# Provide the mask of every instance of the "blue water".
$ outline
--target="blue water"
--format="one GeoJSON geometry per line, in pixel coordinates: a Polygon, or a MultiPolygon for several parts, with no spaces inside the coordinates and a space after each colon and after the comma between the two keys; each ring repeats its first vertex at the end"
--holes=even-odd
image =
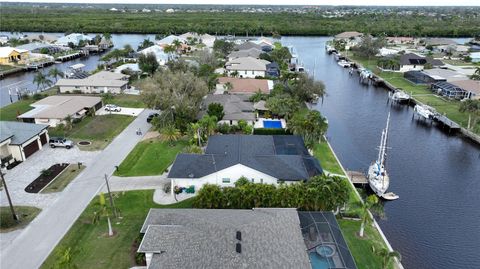
{"type": "Polygon", "coordinates": [[[324,269],[333,268],[333,261],[329,258],[324,258],[319,255],[315,252],[310,252],[309,254],[310,262],[312,266],[312,269],[324,269]],[[331,264],[332,266],[329,265],[331,264]]]}
{"type": "Polygon", "coordinates": [[[277,120],[264,120],[263,123],[264,128],[275,128],[280,129],[282,128],[282,124],[281,121],[277,120]]]}

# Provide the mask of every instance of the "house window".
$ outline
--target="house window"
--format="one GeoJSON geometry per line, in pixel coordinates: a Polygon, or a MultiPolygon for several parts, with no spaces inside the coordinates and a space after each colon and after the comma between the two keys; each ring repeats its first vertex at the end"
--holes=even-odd
{"type": "Polygon", "coordinates": [[[252,183],[255,183],[255,181],[253,177],[251,180],[252,183]]]}
{"type": "Polygon", "coordinates": [[[261,178],[260,181],[261,184],[265,183],[264,182],[263,178],[261,178]]]}
{"type": "Polygon", "coordinates": [[[226,184],[230,183],[230,178],[222,178],[222,183],[226,184]]]}
{"type": "Polygon", "coordinates": [[[245,70],[245,75],[247,75],[247,70],[245,70]]]}

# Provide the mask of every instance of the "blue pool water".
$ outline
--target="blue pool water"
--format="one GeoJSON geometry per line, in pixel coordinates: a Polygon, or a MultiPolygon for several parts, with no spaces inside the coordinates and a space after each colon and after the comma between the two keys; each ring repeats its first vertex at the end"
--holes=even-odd
{"type": "Polygon", "coordinates": [[[329,258],[324,258],[319,255],[315,252],[310,252],[309,254],[310,262],[312,266],[313,269],[325,269],[334,268],[333,263],[333,261],[329,258]]]}
{"type": "Polygon", "coordinates": [[[264,120],[263,123],[264,128],[276,128],[280,129],[282,128],[282,124],[280,120],[264,120]]]}

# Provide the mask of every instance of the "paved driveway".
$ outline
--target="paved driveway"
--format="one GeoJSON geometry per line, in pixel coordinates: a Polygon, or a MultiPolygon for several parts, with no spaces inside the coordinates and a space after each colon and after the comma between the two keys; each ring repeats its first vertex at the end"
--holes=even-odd
{"type": "Polygon", "coordinates": [[[1,246],[2,250],[0,255],[0,268],[14,268],[27,269],[40,267],[43,262],[61,239],[67,232],[92,199],[105,184],[104,178],[104,174],[111,175],[114,170],[114,166],[120,164],[127,155],[142,138],[142,135],[136,135],[135,131],[139,128],[143,130],[147,130],[152,126],[145,121],[150,111],[146,110],[139,115],[123,132],[118,135],[106,149],[95,157],[91,165],[86,168],[62,193],[55,201],[52,205],[42,211],[31,224],[21,232],[10,244],[1,246]]]}
{"type": "Polygon", "coordinates": [[[145,110],[142,108],[129,108],[121,107],[121,111],[119,112],[114,112],[106,111],[104,106],[102,108],[96,111],[96,115],[104,115],[113,114],[122,115],[137,116],[142,112],[145,110]]]}

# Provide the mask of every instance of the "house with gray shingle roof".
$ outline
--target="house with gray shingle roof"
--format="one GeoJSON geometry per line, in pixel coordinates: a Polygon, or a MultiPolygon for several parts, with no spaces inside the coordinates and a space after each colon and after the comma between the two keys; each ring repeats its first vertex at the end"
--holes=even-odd
{"type": "Polygon", "coordinates": [[[202,101],[199,112],[198,116],[199,120],[203,115],[207,114],[208,106],[213,103],[217,103],[223,106],[224,117],[217,123],[224,124],[233,125],[237,125],[239,120],[244,120],[248,124],[253,126],[256,119],[255,108],[254,110],[253,103],[248,101],[248,97],[244,96],[225,94],[207,94],[202,101]]]}
{"type": "Polygon", "coordinates": [[[49,140],[48,131],[48,125],[26,123],[11,121],[0,121],[0,165],[5,166],[12,162],[17,161],[21,162],[42,148],[49,140]]]}
{"type": "Polygon", "coordinates": [[[215,184],[221,186],[233,186],[238,179],[243,176],[255,183],[275,184],[292,182],[305,181],[311,177],[322,173],[322,169],[318,160],[311,156],[305,146],[302,137],[294,135],[216,135],[210,136],[204,154],[190,154],[182,153],[178,154],[167,177],[171,180],[172,192],[175,187],[186,187],[194,186],[197,191],[205,184],[215,184]]]}

